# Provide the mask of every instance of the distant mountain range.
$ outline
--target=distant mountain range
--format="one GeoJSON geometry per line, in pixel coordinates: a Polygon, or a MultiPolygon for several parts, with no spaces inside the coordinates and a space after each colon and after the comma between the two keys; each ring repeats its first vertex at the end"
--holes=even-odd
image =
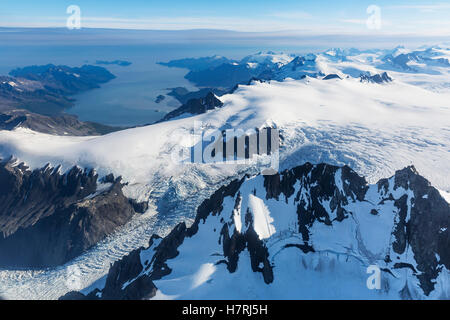
{"type": "Polygon", "coordinates": [[[40,268],[61,265],[81,254],[130,220],[136,212],[142,212],[146,210],[145,204],[140,204],[123,196],[121,179],[110,175],[98,182],[98,175],[92,170],[84,170],[74,167],[65,173],[61,173],[59,168],[53,168],[48,165],[32,171],[22,163],[17,164],[13,158],[0,163],[0,267],[40,268]]]}
{"type": "Polygon", "coordinates": [[[440,74],[439,68],[446,68],[450,67],[448,51],[436,46],[413,51],[398,47],[393,50],[330,49],[321,53],[301,55],[270,52],[260,52],[256,54],[247,56],[240,60],[231,60],[221,56],[206,57],[175,60],[160,64],[170,67],[186,68],[190,70],[185,77],[200,87],[213,87],[217,89],[232,89],[235,85],[247,83],[253,78],[267,80],[301,79],[306,76],[317,78],[325,77],[330,74],[337,74],[340,78],[351,77],[370,76],[387,71],[440,74]]]}

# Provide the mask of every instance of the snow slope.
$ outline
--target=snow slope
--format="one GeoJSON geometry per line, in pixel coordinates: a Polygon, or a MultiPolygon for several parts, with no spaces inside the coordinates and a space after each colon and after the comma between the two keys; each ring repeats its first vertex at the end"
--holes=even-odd
{"type": "Polygon", "coordinates": [[[251,67],[256,70],[267,68],[271,70],[271,79],[282,80],[287,78],[300,79],[306,75],[317,77],[330,74],[336,74],[343,78],[348,77],[359,78],[361,74],[377,74],[386,71],[396,79],[435,91],[450,91],[450,49],[446,46],[434,46],[419,48],[405,48],[400,46],[391,50],[369,50],[361,51],[357,49],[342,49],[336,48],[313,54],[308,54],[304,56],[287,55],[283,53],[260,53],[246,57],[238,63],[245,64],[251,60],[251,67]],[[282,61],[282,63],[274,64],[269,61],[282,61]]]}

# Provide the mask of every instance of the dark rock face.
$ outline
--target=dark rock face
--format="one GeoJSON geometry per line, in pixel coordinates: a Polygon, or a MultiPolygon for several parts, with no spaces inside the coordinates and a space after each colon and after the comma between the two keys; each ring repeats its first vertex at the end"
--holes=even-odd
{"type": "Polygon", "coordinates": [[[176,98],[182,105],[186,104],[189,100],[194,99],[199,99],[204,97],[209,93],[211,92],[218,96],[220,96],[226,93],[228,91],[215,88],[203,88],[196,91],[190,91],[183,87],[174,87],[176,88],[171,88],[171,91],[166,95],[176,98]]]}
{"type": "Polygon", "coordinates": [[[410,246],[413,251],[419,273],[417,276],[426,295],[428,295],[434,288],[434,280],[443,267],[450,269],[450,233],[448,229],[450,222],[450,206],[441,196],[435,188],[431,187],[428,181],[417,173],[414,167],[409,167],[396,172],[394,190],[400,187],[412,190],[413,194],[409,208],[409,212],[410,220],[406,221],[404,212],[409,213],[404,200],[399,203],[400,219],[397,225],[400,235],[395,238],[399,241],[398,250],[400,254],[404,250],[404,246],[403,242],[410,246]]]}
{"type": "Polygon", "coordinates": [[[87,297],[81,293],[76,291],[72,291],[59,298],[59,300],[96,300],[95,295],[96,294],[93,294],[93,298],[87,297]]]}
{"type": "Polygon", "coordinates": [[[310,196],[308,203],[297,195],[296,198],[300,202],[297,208],[299,227],[299,231],[305,241],[304,245],[309,246],[308,242],[309,238],[309,229],[316,220],[331,226],[334,220],[339,222],[347,218],[349,214],[343,207],[349,203],[349,199],[356,201],[363,201],[366,192],[368,187],[365,179],[359,176],[347,166],[342,167],[342,168],[325,164],[313,165],[307,162],[305,165],[293,168],[282,173],[271,176],[265,176],[264,184],[267,194],[267,199],[273,198],[278,199],[283,194],[286,200],[294,193],[294,186],[297,181],[301,181],[302,188],[305,188],[310,196]],[[330,209],[337,212],[335,219],[330,217],[327,209],[319,202],[324,199],[330,199],[330,209]],[[349,181],[350,183],[343,185],[343,192],[336,186],[335,177],[338,170],[340,171],[342,181],[349,181]]]}
{"type": "Polygon", "coordinates": [[[170,274],[172,270],[168,266],[166,262],[168,260],[176,257],[179,253],[177,249],[183,242],[188,233],[185,223],[180,223],[174,228],[168,236],[161,240],[161,242],[155,250],[155,254],[150,262],[146,266],[147,271],[152,265],[152,271],[150,276],[152,280],[156,280],[160,279],[166,275],[170,274]]]}
{"type": "MultiPolygon", "coordinates": [[[[434,288],[434,280],[443,267],[450,268],[450,233],[448,229],[450,222],[450,206],[431,185],[427,180],[418,174],[414,167],[409,167],[396,172],[393,178],[395,182],[393,189],[403,188],[405,190],[412,190],[414,195],[411,200],[404,194],[396,200],[389,191],[389,179],[383,179],[378,182],[378,189],[384,188],[386,193],[386,199],[394,200],[394,204],[398,209],[398,218],[393,231],[394,241],[392,245],[394,253],[403,254],[409,245],[412,249],[419,273],[417,276],[424,292],[427,296],[434,288]]],[[[364,201],[368,186],[364,178],[360,177],[347,166],[341,168],[341,180],[351,182],[343,185],[344,193],[339,192],[335,182],[335,175],[338,167],[321,164],[314,166],[306,164],[285,172],[281,175],[265,176],[265,185],[268,198],[277,198],[282,194],[287,198],[292,195],[294,183],[300,179],[307,189],[311,199],[308,204],[302,203],[298,206],[299,228],[304,240],[309,241],[309,229],[316,220],[329,225],[333,223],[324,207],[318,201],[325,198],[330,200],[330,210],[337,209],[336,222],[348,218],[349,213],[343,207],[348,204],[348,199],[359,201],[364,201]]],[[[406,263],[399,263],[397,267],[406,263]]],[[[374,209],[369,213],[373,214],[374,209]]]]}
{"type": "Polygon", "coordinates": [[[162,119],[158,122],[166,121],[175,118],[184,114],[200,114],[205,113],[209,110],[213,110],[213,109],[222,107],[223,103],[218,99],[216,97],[211,91],[205,97],[197,99],[191,99],[185,104],[169,113],[162,119]]]}
{"type": "MultiPolygon", "coordinates": [[[[419,175],[413,167],[408,167],[395,173],[394,177],[380,180],[376,185],[369,185],[365,179],[346,166],[340,167],[324,164],[314,165],[308,163],[275,175],[263,177],[263,189],[266,200],[285,202],[294,205],[296,209],[292,211],[298,220],[299,242],[285,243],[284,248],[295,247],[307,254],[316,252],[314,246],[310,239],[313,224],[335,225],[341,223],[354,223],[355,208],[365,208],[357,214],[376,216],[383,212],[383,206],[389,201],[388,209],[394,222],[394,228],[381,231],[388,234],[392,240],[386,248],[390,254],[384,258],[382,271],[394,277],[397,269],[409,268],[420,283],[420,287],[425,295],[429,295],[434,289],[436,279],[443,267],[450,268],[450,236],[448,228],[450,221],[450,206],[430,184],[427,180],[419,175]],[[414,256],[413,261],[406,253],[410,249],[414,256]],[[366,203],[364,207],[354,205],[359,203],[366,203]],[[373,199],[379,199],[379,203],[372,203],[373,199]],[[373,198],[373,192],[378,192],[377,197],[373,198]]],[[[75,293],[71,293],[63,298],[108,298],[132,297],[137,300],[154,296],[155,289],[151,281],[162,279],[172,272],[169,261],[180,254],[179,248],[187,238],[196,237],[208,218],[219,217],[218,242],[221,252],[213,253],[219,257],[216,264],[225,264],[230,273],[236,272],[241,254],[245,249],[249,252],[252,272],[260,272],[266,284],[274,282],[274,268],[265,239],[261,240],[253,225],[253,216],[248,207],[246,212],[242,212],[245,221],[242,228],[235,228],[233,217],[242,207],[243,196],[241,187],[248,177],[244,177],[218,189],[213,195],[199,206],[194,223],[188,229],[184,222],[175,227],[169,235],[163,239],[156,236],[152,237],[148,249],[140,248],[114,264],[109,273],[107,283],[103,290],[97,290],[82,297],[75,293]],[[228,197],[234,198],[234,209],[229,217],[230,212],[224,212],[224,200],[228,197]],[[143,281],[129,288],[130,284],[139,280],[143,281]],[[141,261],[143,252],[145,252],[146,261],[141,261]],[[126,293],[129,289],[134,293],[126,293]]],[[[404,299],[413,297],[410,288],[406,286],[397,293],[404,299]]]]}
{"type": "Polygon", "coordinates": [[[25,128],[38,132],[57,135],[71,135],[75,136],[100,135],[120,130],[123,128],[102,125],[97,123],[79,121],[76,116],[65,114],[50,116],[41,115],[24,110],[15,109],[2,112],[0,112],[0,130],[13,130],[18,127],[25,128]]]}
{"type": "Polygon", "coordinates": [[[326,80],[337,79],[342,79],[341,77],[336,74],[329,74],[322,79],[322,80],[326,80]]]}
{"type": "Polygon", "coordinates": [[[133,199],[129,199],[129,202],[132,206],[135,212],[140,213],[144,213],[147,211],[148,207],[148,202],[137,202],[137,201],[133,199]]]}
{"type": "MultiPolygon", "coordinates": [[[[61,300],[145,300],[154,297],[157,289],[149,276],[141,273],[145,270],[141,263],[140,252],[145,248],[139,248],[121,259],[112,264],[105,282],[105,286],[102,290],[96,289],[85,295],[79,292],[72,291],[59,298],[61,300]]],[[[160,240],[159,236],[153,235],[148,243],[151,248],[156,240],[160,240]]]]}
{"type": "Polygon", "coordinates": [[[149,242],[149,249],[154,248],[154,254],[150,261],[144,261],[144,264],[141,263],[140,255],[144,248],[140,248],[135,250],[120,260],[114,263],[107,276],[105,287],[101,290],[96,289],[86,295],[76,292],[70,292],[59,299],[75,299],[79,300],[88,299],[111,299],[111,297],[120,297],[126,295],[129,286],[124,287],[124,283],[132,279],[138,280],[143,277],[146,285],[140,287],[141,291],[133,291],[134,293],[139,292],[138,296],[132,298],[136,300],[151,298],[156,294],[156,288],[152,281],[158,280],[171,273],[172,271],[167,264],[167,260],[175,258],[179,254],[178,248],[183,242],[186,237],[193,237],[198,232],[200,223],[206,219],[212,211],[219,212],[225,197],[235,195],[244,180],[245,179],[232,181],[229,186],[224,186],[214,193],[211,198],[204,201],[198,208],[196,219],[191,227],[187,228],[185,223],[178,224],[166,237],[162,239],[157,235],[153,235],[149,242]]]}
{"type": "MultiPolygon", "coordinates": [[[[268,250],[264,242],[259,237],[254,228],[252,215],[248,211],[245,216],[246,230],[244,233],[240,233],[235,229],[230,238],[229,233],[229,228],[228,224],[224,224],[221,232],[223,247],[223,254],[226,259],[219,263],[226,263],[228,271],[232,273],[236,272],[240,253],[246,249],[248,249],[250,255],[251,265],[253,272],[261,272],[266,284],[273,282],[273,271],[272,266],[269,261],[269,255],[268,250]]],[[[242,199],[238,194],[235,208],[239,206],[242,199]]]]}
{"type": "Polygon", "coordinates": [[[377,74],[370,76],[372,75],[362,74],[360,77],[360,82],[368,82],[381,84],[384,83],[392,82],[392,78],[385,72],[381,73],[383,74],[377,74]]]}
{"type": "Polygon", "coordinates": [[[125,257],[119,262],[115,262],[112,266],[106,280],[105,288],[102,292],[102,299],[109,300],[127,300],[151,298],[156,292],[156,288],[148,276],[136,277],[142,272],[142,267],[140,261],[139,251],[133,251],[131,254],[125,257]],[[134,278],[138,278],[132,282],[124,289],[122,289],[125,283],[134,278]]]}
{"type": "Polygon", "coordinates": [[[48,166],[31,172],[24,164],[14,165],[10,162],[2,162],[0,166],[0,230],[2,234],[0,238],[0,267],[45,267],[61,265],[79,255],[113,232],[118,227],[128,222],[135,213],[132,203],[122,194],[122,185],[119,178],[104,190],[97,191],[97,176],[93,171],[83,170],[76,167],[64,174],[59,174],[59,168],[53,169],[48,166]]]}

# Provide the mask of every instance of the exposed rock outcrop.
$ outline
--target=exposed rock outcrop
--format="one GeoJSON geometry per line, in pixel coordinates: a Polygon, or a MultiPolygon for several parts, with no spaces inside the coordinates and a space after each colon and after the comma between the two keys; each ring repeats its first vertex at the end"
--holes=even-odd
{"type": "MultiPolygon", "coordinates": [[[[225,264],[229,273],[238,272],[239,261],[250,258],[251,271],[261,273],[265,283],[269,285],[276,280],[273,254],[292,247],[298,248],[303,254],[305,259],[316,252],[317,244],[322,251],[329,241],[345,243],[341,254],[345,256],[349,251],[361,261],[369,264],[378,263],[383,272],[394,281],[400,281],[397,277],[407,277],[401,281],[411,282],[413,276],[420,285],[414,289],[406,284],[397,293],[399,298],[414,297],[419,289],[426,298],[435,288],[436,280],[443,268],[450,269],[449,245],[450,205],[443,199],[435,188],[412,167],[397,171],[391,178],[381,180],[372,186],[347,166],[341,167],[324,164],[314,165],[307,163],[276,175],[236,180],[218,190],[199,206],[195,220],[189,229],[184,222],[176,226],[168,236],[162,239],[156,236],[152,237],[148,248],[140,248],[114,264],[108,275],[107,285],[103,288],[82,296],[77,293],[71,293],[63,298],[110,298],[133,297],[137,299],[144,299],[155,295],[155,288],[151,281],[163,279],[174,271],[171,261],[184,253],[181,249],[198,250],[197,246],[185,247],[186,242],[206,234],[213,235],[209,240],[219,244],[208,254],[217,258],[215,265],[225,264]],[[260,230],[269,226],[270,218],[261,216],[265,208],[285,208],[280,212],[271,212],[272,215],[290,219],[289,215],[295,214],[297,230],[289,229],[273,230],[278,235],[272,240],[270,232],[266,235],[260,230]],[[377,228],[378,236],[377,241],[386,241],[380,252],[368,247],[374,239],[363,233],[360,224],[373,221],[364,228],[377,228]],[[330,233],[321,239],[312,231],[319,225],[327,226],[321,231],[330,233]],[[265,202],[250,206],[251,198],[265,202]],[[406,269],[412,274],[398,273],[398,269],[406,269]],[[335,238],[340,236],[352,236],[348,240],[335,238]],[[337,230],[345,230],[346,233],[336,234],[337,230]],[[393,227],[387,227],[389,219],[393,227]],[[386,257],[379,255],[387,252],[386,257]],[[249,255],[242,255],[245,250],[249,255]],[[230,198],[234,204],[230,206],[230,198]],[[271,251],[272,246],[278,248],[271,251]]],[[[202,255],[194,259],[206,259],[202,255]]]]}
{"type": "Polygon", "coordinates": [[[339,75],[335,74],[330,74],[326,75],[323,79],[322,77],[322,80],[340,79],[342,79],[339,75]]]}
{"type": "Polygon", "coordinates": [[[59,168],[52,168],[48,166],[31,171],[23,164],[16,164],[12,161],[3,161],[0,165],[0,267],[46,267],[60,265],[81,254],[111,233],[118,227],[128,222],[135,213],[134,209],[137,205],[123,195],[121,178],[114,179],[113,183],[107,183],[102,185],[97,183],[98,176],[91,170],[85,170],[75,167],[63,174],[59,172],[59,168]]]}
{"type": "Polygon", "coordinates": [[[209,110],[213,110],[213,109],[222,107],[223,103],[210,91],[205,97],[196,99],[191,99],[185,104],[169,113],[162,119],[157,122],[165,121],[185,115],[193,115],[205,113],[209,110]]]}
{"type": "Polygon", "coordinates": [[[218,96],[228,93],[228,91],[215,88],[202,88],[196,91],[190,91],[183,87],[176,87],[169,90],[171,90],[167,95],[173,97],[178,100],[182,105],[186,104],[189,100],[194,99],[199,99],[204,97],[209,93],[211,92],[218,96]]]}
{"type": "Polygon", "coordinates": [[[377,74],[373,75],[367,74],[361,74],[360,78],[360,82],[364,82],[377,83],[379,84],[391,82],[393,81],[391,77],[385,72],[381,73],[383,74],[377,74]]]}
{"type": "Polygon", "coordinates": [[[73,102],[74,100],[58,92],[48,89],[39,81],[24,79],[19,79],[11,77],[0,76],[0,111],[10,111],[18,108],[46,115],[53,115],[73,106],[73,102]]]}

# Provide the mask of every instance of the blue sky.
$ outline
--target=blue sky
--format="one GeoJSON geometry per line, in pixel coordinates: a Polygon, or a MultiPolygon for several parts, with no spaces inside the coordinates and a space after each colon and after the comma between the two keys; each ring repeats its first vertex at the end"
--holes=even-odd
{"type": "Polygon", "coordinates": [[[223,29],[241,31],[299,31],[315,33],[367,33],[439,35],[450,35],[450,2],[420,0],[398,1],[359,1],[281,0],[277,1],[257,0],[189,0],[168,0],[164,1],[140,0],[39,0],[0,0],[0,26],[13,27],[64,27],[68,16],[65,9],[70,5],[77,5],[81,8],[82,27],[92,27],[135,29],[223,29]],[[367,29],[366,21],[370,14],[366,12],[368,5],[378,5],[381,11],[381,29],[367,29]]]}

